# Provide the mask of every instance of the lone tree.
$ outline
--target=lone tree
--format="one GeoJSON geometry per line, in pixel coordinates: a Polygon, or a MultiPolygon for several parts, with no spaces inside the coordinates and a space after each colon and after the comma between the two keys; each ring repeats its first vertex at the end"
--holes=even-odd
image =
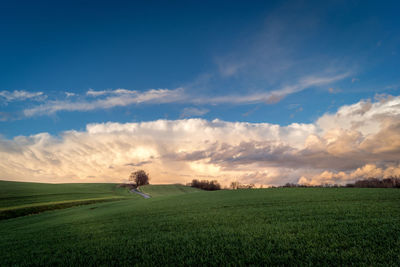
{"type": "Polygon", "coordinates": [[[129,181],[131,181],[135,183],[137,187],[144,185],[150,184],[149,183],[149,177],[147,173],[143,170],[137,170],[139,171],[132,172],[129,177],[129,181]]]}

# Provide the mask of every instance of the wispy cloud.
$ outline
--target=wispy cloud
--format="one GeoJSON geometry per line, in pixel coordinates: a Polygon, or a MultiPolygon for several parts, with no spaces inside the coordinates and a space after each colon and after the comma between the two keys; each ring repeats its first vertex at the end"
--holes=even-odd
{"type": "MultiPolygon", "coordinates": [[[[123,89],[96,91],[92,89],[88,90],[86,94],[91,99],[77,99],[74,101],[70,99],[62,100],[49,100],[45,103],[37,106],[25,109],[23,112],[25,116],[29,117],[37,115],[50,115],[60,111],[87,111],[99,109],[106,109],[137,104],[167,104],[172,103],[195,104],[207,105],[228,104],[234,105],[259,103],[272,104],[278,102],[285,97],[289,95],[306,89],[312,87],[325,85],[348,77],[349,73],[343,73],[341,74],[331,75],[309,76],[301,79],[296,83],[279,89],[255,93],[236,95],[197,95],[189,92],[182,87],[174,89],[153,89],[141,92],[141,91],[123,89]]],[[[185,110],[182,116],[200,115],[204,115],[208,109],[192,109],[185,110]]]]}
{"type": "Polygon", "coordinates": [[[30,92],[23,90],[19,90],[9,91],[3,90],[5,91],[0,91],[0,99],[2,98],[7,102],[19,101],[23,101],[28,99],[39,100],[43,100],[47,97],[42,93],[44,92],[30,92]]]}
{"type": "Polygon", "coordinates": [[[76,94],[72,92],[65,92],[65,94],[67,98],[71,97],[76,96],[76,94]]]}
{"type": "Polygon", "coordinates": [[[12,114],[7,112],[0,112],[0,121],[8,121],[13,119],[14,118],[12,114]]]}
{"type": "Polygon", "coordinates": [[[340,90],[342,89],[330,87],[329,90],[328,88],[329,93],[334,94],[336,94],[342,91],[340,90]]]}
{"type": "Polygon", "coordinates": [[[256,93],[241,95],[233,95],[217,96],[210,98],[205,98],[199,97],[194,100],[195,103],[226,104],[240,104],[263,103],[272,104],[278,102],[288,95],[296,93],[312,87],[326,85],[345,78],[349,76],[350,73],[343,73],[335,75],[331,75],[311,76],[300,79],[297,83],[280,88],[280,89],[256,93]]]}
{"type": "Polygon", "coordinates": [[[182,110],[180,117],[183,118],[195,116],[201,116],[206,114],[210,111],[208,109],[202,108],[191,107],[187,107],[182,110]]]}
{"type": "Polygon", "coordinates": [[[31,108],[25,109],[23,112],[25,116],[30,117],[36,115],[49,115],[61,111],[88,111],[98,109],[107,109],[120,106],[126,106],[134,104],[149,103],[171,103],[181,101],[183,98],[183,88],[178,88],[173,90],[163,89],[153,89],[143,92],[133,91],[122,89],[110,92],[89,90],[87,94],[98,96],[106,94],[112,94],[114,95],[94,100],[80,100],[74,101],[48,101],[47,103],[31,108]]]}
{"type": "MultiPolygon", "coordinates": [[[[86,95],[90,96],[95,97],[106,95],[136,95],[141,93],[135,90],[130,90],[124,89],[118,88],[120,89],[112,90],[104,90],[98,91],[91,89],[89,89],[86,93],[86,95]]],[[[163,89],[158,89],[161,90],[163,89]]]]}

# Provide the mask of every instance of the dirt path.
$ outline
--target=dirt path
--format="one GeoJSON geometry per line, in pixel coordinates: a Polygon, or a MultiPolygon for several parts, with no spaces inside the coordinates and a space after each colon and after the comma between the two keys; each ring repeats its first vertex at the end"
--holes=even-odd
{"type": "Polygon", "coordinates": [[[147,199],[150,198],[150,195],[148,195],[139,191],[136,189],[131,189],[130,192],[138,194],[147,199]]]}

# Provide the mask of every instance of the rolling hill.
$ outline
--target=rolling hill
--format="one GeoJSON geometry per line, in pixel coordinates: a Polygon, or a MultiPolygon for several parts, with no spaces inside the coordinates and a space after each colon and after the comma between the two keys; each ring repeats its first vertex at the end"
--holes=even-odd
{"type": "MultiPolygon", "coordinates": [[[[395,265],[400,261],[400,190],[391,189],[335,188],[286,188],[243,190],[202,191],[175,185],[145,186],[140,189],[153,196],[149,199],[131,195],[122,189],[99,185],[97,197],[112,196],[125,197],[117,201],[78,206],[0,221],[0,257],[2,265],[138,265],[146,266],[161,265],[395,265]]],[[[76,191],[84,190],[85,185],[77,185],[76,191]]]]}

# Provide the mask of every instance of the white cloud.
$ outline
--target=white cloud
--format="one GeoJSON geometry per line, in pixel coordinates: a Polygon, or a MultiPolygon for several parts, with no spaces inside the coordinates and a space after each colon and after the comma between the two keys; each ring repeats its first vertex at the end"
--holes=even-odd
{"type": "MultiPolygon", "coordinates": [[[[135,95],[140,94],[140,92],[133,90],[122,89],[120,88],[121,89],[111,90],[104,90],[98,91],[91,89],[90,89],[85,93],[89,96],[96,97],[104,95],[125,95],[130,94],[135,95]]],[[[160,90],[162,90],[161,88],[160,90]]]]}
{"type": "Polygon", "coordinates": [[[29,99],[38,100],[43,100],[46,96],[42,93],[44,92],[30,92],[23,90],[19,90],[9,91],[3,90],[5,91],[0,91],[0,100],[2,97],[5,101],[9,102],[16,101],[21,101],[29,99]]]}
{"type": "Polygon", "coordinates": [[[92,89],[90,89],[85,93],[89,96],[93,96],[95,97],[103,95],[108,94],[108,91],[104,90],[100,91],[96,91],[92,89]]]}
{"type": "MultiPolygon", "coordinates": [[[[80,99],[75,101],[69,100],[50,100],[44,104],[28,108],[23,111],[23,114],[28,117],[39,115],[50,115],[60,111],[87,111],[99,109],[106,109],[137,104],[157,104],[178,103],[210,105],[223,104],[228,104],[237,105],[242,104],[265,103],[269,104],[278,102],[286,96],[314,86],[320,86],[340,80],[348,76],[348,73],[333,75],[311,76],[303,78],[295,84],[275,90],[241,95],[204,96],[191,95],[182,87],[173,90],[167,89],[153,89],[141,92],[139,91],[123,89],[96,91],[92,89],[88,90],[86,94],[95,100],[80,99]]],[[[201,111],[204,115],[205,108],[201,111]]]]}
{"type": "Polygon", "coordinates": [[[106,94],[113,94],[104,98],[98,99],[91,101],[83,100],[79,100],[75,102],[69,101],[48,101],[47,103],[34,107],[25,109],[23,112],[25,116],[30,117],[36,115],[46,115],[53,114],[60,111],[88,111],[98,109],[107,109],[120,106],[126,106],[134,104],[147,103],[172,103],[181,101],[183,96],[182,92],[182,88],[172,90],[164,89],[153,89],[143,92],[132,91],[121,89],[116,90],[111,93],[104,91],[97,91],[89,90],[87,94],[95,96],[98,96],[106,94]]]}
{"type": "Polygon", "coordinates": [[[394,165],[392,164],[388,166],[380,167],[374,164],[366,164],[366,165],[351,171],[346,172],[342,171],[330,172],[332,171],[324,171],[320,174],[312,175],[309,178],[304,176],[301,177],[298,182],[301,184],[311,185],[332,184],[344,184],[353,182],[356,180],[372,178],[379,178],[400,177],[400,164],[394,165]]]}
{"type": "Polygon", "coordinates": [[[213,178],[229,180],[233,174],[242,173],[250,177],[248,172],[235,170],[224,170],[224,166],[220,164],[215,164],[206,158],[196,159],[193,155],[193,160],[185,159],[184,155],[205,149],[210,151],[215,147],[223,148],[227,145],[239,146],[242,141],[254,142],[264,140],[270,140],[277,143],[283,142],[295,146],[297,142],[302,140],[307,136],[307,132],[315,130],[312,125],[292,125],[285,127],[269,124],[234,123],[216,120],[210,121],[199,119],[188,119],[175,121],[160,120],[151,122],[121,124],[117,123],[89,124],[84,132],[69,131],[57,138],[44,133],[26,137],[22,136],[9,140],[0,140],[0,179],[22,180],[29,176],[31,180],[60,182],[95,181],[119,181],[127,177],[133,165],[138,166],[146,162],[145,166],[152,176],[154,182],[184,182],[188,179],[207,176],[213,178]]]}
{"type": "Polygon", "coordinates": [[[387,97],[376,102],[364,101],[341,107],[335,114],[325,114],[314,123],[283,126],[265,123],[229,122],[218,120],[209,121],[202,119],[162,120],[137,123],[111,123],[89,124],[85,131],[67,131],[57,138],[46,133],[29,136],[20,136],[10,140],[0,138],[0,179],[29,180],[61,182],[94,181],[121,181],[127,177],[132,168],[144,168],[150,172],[154,183],[185,182],[193,178],[219,179],[223,184],[235,179],[245,183],[282,184],[287,182],[318,183],[346,183],[355,179],[372,176],[384,177],[399,174],[400,142],[400,97],[387,97]]]}
{"type": "Polygon", "coordinates": [[[69,97],[76,96],[76,94],[71,92],[65,92],[66,97],[68,98],[69,97]]]}
{"type": "Polygon", "coordinates": [[[317,120],[317,125],[326,131],[333,129],[355,130],[359,131],[364,135],[372,134],[378,132],[381,128],[382,123],[389,119],[398,120],[400,115],[400,98],[388,96],[379,98],[377,102],[371,102],[371,100],[363,100],[355,104],[343,106],[334,114],[326,114],[317,120]]]}

